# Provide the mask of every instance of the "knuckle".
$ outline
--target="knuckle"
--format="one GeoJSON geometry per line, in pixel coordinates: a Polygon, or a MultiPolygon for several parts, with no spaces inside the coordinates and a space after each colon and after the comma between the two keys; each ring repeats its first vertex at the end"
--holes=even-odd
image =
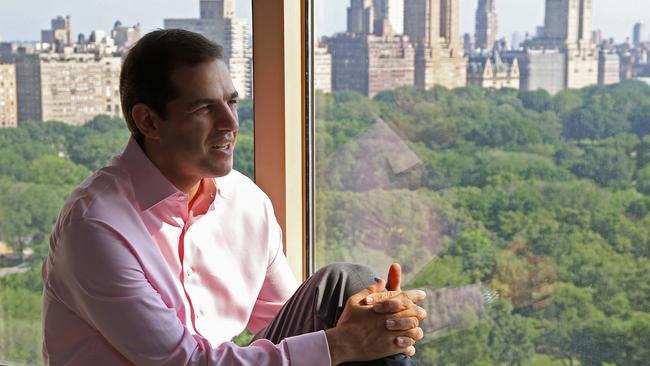
{"type": "Polygon", "coordinates": [[[413,328],[418,327],[419,325],[419,321],[418,319],[414,317],[415,318],[411,318],[411,324],[413,328]]]}

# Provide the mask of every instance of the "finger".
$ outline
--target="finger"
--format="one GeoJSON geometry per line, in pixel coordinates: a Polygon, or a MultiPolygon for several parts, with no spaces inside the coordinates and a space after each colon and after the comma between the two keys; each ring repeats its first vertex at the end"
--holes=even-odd
{"type": "Polygon", "coordinates": [[[365,289],[353,295],[349,299],[349,301],[355,304],[362,304],[367,303],[366,298],[370,297],[371,294],[376,293],[381,293],[384,291],[386,283],[384,279],[379,279],[377,282],[369,286],[365,289]]]}
{"type": "Polygon", "coordinates": [[[415,327],[415,328],[403,331],[402,335],[397,338],[403,337],[407,338],[413,341],[413,343],[422,339],[424,335],[423,330],[419,327],[415,327]]]}
{"type": "Polygon", "coordinates": [[[410,317],[408,318],[392,318],[385,321],[386,328],[389,330],[407,330],[412,329],[418,327],[419,323],[418,318],[414,317],[410,317]]]}
{"type": "Polygon", "coordinates": [[[416,305],[414,305],[404,310],[396,312],[390,317],[393,318],[407,318],[414,317],[421,321],[427,318],[427,314],[425,309],[416,305]]]}
{"type": "Polygon", "coordinates": [[[368,296],[365,302],[366,304],[370,304],[382,302],[396,297],[404,295],[412,301],[410,302],[416,303],[426,298],[426,293],[421,290],[410,290],[406,291],[390,291],[374,293],[368,296]]]}
{"type": "Polygon", "coordinates": [[[416,289],[414,290],[408,290],[403,292],[409,299],[415,303],[416,303],[425,299],[426,297],[426,292],[422,290],[416,289]]]}
{"type": "Polygon", "coordinates": [[[406,310],[416,305],[409,298],[406,294],[402,292],[392,298],[388,299],[378,302],[373,305],[373,310],[378,313],[394,313],[406,310]]]}
{"type": "Polygon", "coordinates": [[[397,336],[394,342],[397,347],[403,348],[407,348],[412,346],[415,344],[415,340],[409,337],[405,336],[397,336]]]}
{"type": "Polygon", "coordinates": [[[376,292],[371,294],[366,297],[365,302],[367,305],[374,304],[380,302],[382,302],[388,299],[393,298],[400,295],[402,293],[398,291],[384,291],[382,292],[376,292]]]}
{"type": "Polygon", "coordinates": [[[403,354],[410,357],[415,355],[416,351],[415,347],[413,346],[409,346],[403,353],[403,354]]]}
{"type": "Polygon", "coordinates": [[[400,287],[401,283],[401,266],[397,263],[392,263],[389,268],[387,280],[387,291],[401,291],[400,287]]]}

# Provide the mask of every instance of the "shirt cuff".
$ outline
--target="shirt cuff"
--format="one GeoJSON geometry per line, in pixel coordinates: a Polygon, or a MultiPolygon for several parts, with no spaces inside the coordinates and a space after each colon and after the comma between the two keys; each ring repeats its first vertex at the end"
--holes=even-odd
{"type": "Polygon", "coordinates": [[[292,366],[331,366],[331,360],[325,331],[317,331],[319,332],[308,333],[297,336],[289,337],[284,340],[288,348],[292,366]]]}

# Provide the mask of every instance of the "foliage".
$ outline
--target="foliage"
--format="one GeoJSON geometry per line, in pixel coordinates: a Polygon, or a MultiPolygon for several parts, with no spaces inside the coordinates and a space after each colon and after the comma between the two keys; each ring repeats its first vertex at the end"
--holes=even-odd
{"type": "MultiPolygon", "coordinates": [[[[418,346],[418,358],[422,365],[639,365],[647,363],[650,334],[650,200],[650,85],[627,81],[619,84],[564,91],[552,96],[540,91],[489,90],[472,87],[450,90],[439,86],[429,90],[403,88],[378,94],[372,100],[353,92],[315,95],[316,203],[314,215],[316,266],[340,260],[370,263],[382,272],[393,260],[402,263],[406,285],[439,289],[481,285],[498,294],[497,299],[483,305],[486,316],[474,327],[427,340],[418,346]],[[360,140],[371,138],[378,119],[383,120],[399,143],[363,145],[360,140]],[[368,170],[369,165],[388,180],[383,187],[371,178],[362,187],[349,184],[352,173],[368,170]],[[372,146],[372,165],[357,158],[360,146],[372,146]]],[[[19,253],[27,247],[36,251],[30,271],[0,278],[0,357],[38,363],[40,291],[40,260],[47,250],[47,238],[63,200],[78,183],[120,151],[129,136],[122,120],[99,116],[80,128],[59,122],[25,123],[18,128],[0,130],[0,238],[19,253]]],[[[251,103],[242,100],[239,111],[241,121],[234,167],[253,177],[253,112],[251,103]]],[[[244,345],[251,337],[245,333],[237,340],[244,345]]]]}
{"type": "Polygon", "coordinates": [[[549,93],[465,88],[450,90],[438,87],[428,90],[405,88],[379,94],[371,101],[358,101],[362,107],[353,114],[345,105],[347,117],[340,119],[332,113],[355,95],[344,93],[318,96],[316,131],[317,170],[316,239],[317,265],[340,260],[362,261],[381,269],[393,260],[403,262],[408,287],[457,288],[480,282],[500,295],[479,325],[427,341],[418,347],[418,359],[422,365],[637,365],[647,363],[647,331],[650,303],[650,132],[648,125],[650,86],[628,81],[619,84],[564,91],[550,97],[549,93]],[[395,188],[368,185],[363,189],[342,183],[353,173],[367,170],[369,160],[358,161],[359,149],[373,117],[384,120],[418,160],[402,172],[394,170],[395,158],[378,149],[369,153],[385,158],[385,166],[372,162],[373,167],[394,175],[395,188]],[[421,171],[420,186],[398,184],[405,174],[421,171]],[[437,250],[425,250],[434,239],[439,245],[437,250]]]}

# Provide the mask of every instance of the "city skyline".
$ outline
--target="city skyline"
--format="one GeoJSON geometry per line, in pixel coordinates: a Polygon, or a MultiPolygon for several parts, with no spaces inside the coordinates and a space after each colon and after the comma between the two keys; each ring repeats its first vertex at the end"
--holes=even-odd
{"type": "MultiPolygon", "coordinates": [[[[87,34],[96,29],[106,30],[111,28],[117,19],[126,25],[140,23],[144,33],[163,27],[163,18],[172,18],[195,17],[199,4],[199,0],[181,2],[170,0],[141,0],[136,3],[118,0],[112,1],[110,8],[82,0],[60,0],[56,2],[44,2],[40,0],[4,0],[0,11],[0,41],[37,41],[40,37],[40,30],[47,28],[51,19],[59,15],[71,15],[73,35],[87,34]],[[30,15],[29,21],[25,21],[23,14],[28,8],[30,15]]],[[[627,38],[631,39],[634,24],[638,22],[650,24],[650,2],[641,5],[637,0],[594,0],[593,29],[602,31],[604,37],[613,38],[618,42],[623,42],[627,38]]],[[[544,23],[544,0],[497,0],[497,12],[499,17],[498,36],[509,39],[514,32],[534,34],[536,27],[544,23]]],[[[346,30],[346,12],[350,0],[315,0],[315,32],[317,36],[327,35],[346,30]]],[[[474,34],[475,16],[477,0],[461,0],[460,32],[474,34]]],[[[237,0],[236,15],[251,20],[251,2],[247,0],[237,0]]],[[[650,33],[642,34],[644,40],[650,39],[650,33]]]]}

